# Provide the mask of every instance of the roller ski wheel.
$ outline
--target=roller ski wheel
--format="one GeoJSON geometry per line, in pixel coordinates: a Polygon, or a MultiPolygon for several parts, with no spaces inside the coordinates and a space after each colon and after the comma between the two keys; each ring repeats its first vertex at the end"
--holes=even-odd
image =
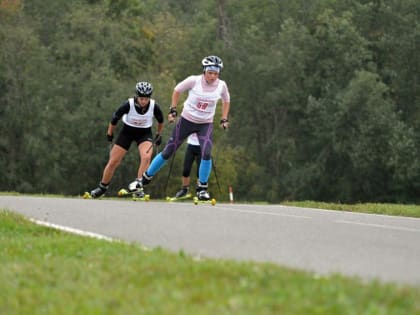
{"type": "Polygon", "coordinates": [[[209,200],[201,200],[196,197],[194,197],[193,201],[195,205],[202,204],[212,204],[210,205],[215,206],[216,204],[216,199],[213,198],[209,200]]]}
{"type": "Polygon", "coordinates": [[[118,191],[118,197],[132,197],[132,200],[135,201],[149,201],[150,199],[150,195],[148,194],[146,194],[142,197],[137,196],[136,194],[137,192],[135,191],[131,192],[126,189],[123,188],[118,191]]]}
{"type": "Polygon", "coordinates": [[[150,196],[151,195],[147,194],[143,197],[137,197],[134,195],[133,194],[132,200],[135,201],[148,201],[150,200],[150,196]]]}
{"type": "Polygon", "coordinates": [[[132,193],[131,193],[127,190],[123,188],[124,189],[120,189],[118,192],[118,197],[126,197],[132,195],[132,193]]]}
{"type": "Polygon", "coordinates": [[[90,193],[89,192],[85,192],[82,197],[84,198],[82,199],[92,199],[92,197],[90,193]]]}
{"type": "Polygon", "coordinates": [[[166,197],[166,201],[170,202],[186,200],[191,198],[192,196],[192,194],[191,193],[187,193],[185,196],[179,197],[166,197]]]}

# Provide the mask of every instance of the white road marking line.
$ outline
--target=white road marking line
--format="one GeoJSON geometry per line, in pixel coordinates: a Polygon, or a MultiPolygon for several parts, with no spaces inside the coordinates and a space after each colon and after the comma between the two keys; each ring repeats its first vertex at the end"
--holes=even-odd
{"type": "Polygon", "coordinates": [[[31,221],[39,225],[40,225],[56,229],[75,234],[79,235],[86,236],[102,240],[106,240],[112,242],[116,241],[115,239],[99,234],[85,231],[69,227],[59,225],[43,221],[32,219],[29,220],[31,221]]]}
{"type": "Polygon", "coordinates": [[[223,211],[236,212],[253,214],[262,215],[268,215],[286,217],[298,218],[307,219],[312,219],[312,217],[306,216],[289,214],[279,213],[269,212],[263,211],[247,210],[239,209],[225,208],[216,206],[214,209],[222,210],[223,211]]]}
{"type": "Polygon", "coordinates": [[[404,231],[409,232],[413,232],[420,233],[420,229],[403,227],[398,226],[386,225],[379,224],[367,223],[352,221],[341,220],[337,220],[334,222],[339,223],[350,224],[357,225],[373,227],[381,228],[386,229],[404,231]]]}
{"type": "MultiPolygon", "coordinates": [[[[34,219],[31,218],[30,221],[36,223],[36,224],[48,227],[60,230],[74,234],[90,237],[101,240],[105,240],[111,242],[122,242],[122,241],[103,235],[97,233],[89,232],[69,227],[59,225],[47,222],[34,219]]],[[[141,244],[141,249],[144,251],[149,251],[151,250],[147,247],[141,244]]]]}

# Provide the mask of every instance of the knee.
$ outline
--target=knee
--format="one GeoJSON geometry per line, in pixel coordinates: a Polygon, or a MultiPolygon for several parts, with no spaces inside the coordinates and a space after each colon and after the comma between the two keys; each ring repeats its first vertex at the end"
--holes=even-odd
{"type": "Polygon", "coordinates": [[[161,156],[166,160],[167,160],[171,157],[175,150],[171,147],[166,147],[168,148],[165,148],[162,152],[161,156]]]}
{"type": "Polygon", "coordinates": [[[108,168],[112,169],[116,169],[120,164],[121,160],[114,159],[110,159],[108,163],[108,168]]]}
{"type": "Polygon", "coordinates": [[[202,149],[201,159],[204,160],[209,160],[211,159],[211,155],[212,147],[210,144],[208,147],[207,145],[203,151],[202,149]]]}
{"type": "Polygon", "coordinates": [[[211,151],[209,150],[207,150],[203,152],[201,158],[203,160],[210,160],[211,158],[211,151]]]}

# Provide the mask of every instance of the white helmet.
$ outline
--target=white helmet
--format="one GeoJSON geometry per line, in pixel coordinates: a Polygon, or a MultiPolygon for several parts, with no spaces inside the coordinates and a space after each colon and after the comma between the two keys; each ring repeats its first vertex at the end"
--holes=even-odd
{"type": "Polygon", "coordinates": [[[149,97],[152,95],[153,91],[153,85],[148,82],[138,82],[136,85],[136,95],[140,97],[149,97]]]}
{"type": "Polygon", "coordinates": [[[219,68],[219,71],[221,71],[223,67],[223,63],[222,59],[217,56],[213,55],[205,57],[202,61],[203,71],[205,71],[207,67],[215,67],[219,68]]]}

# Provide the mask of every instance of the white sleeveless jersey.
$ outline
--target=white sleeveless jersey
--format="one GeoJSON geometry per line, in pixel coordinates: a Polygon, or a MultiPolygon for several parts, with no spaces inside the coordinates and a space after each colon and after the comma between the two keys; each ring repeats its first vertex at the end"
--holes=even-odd
{"type": "Polygon", "coordinates": [[[135,110],[134,97],[129,99],[130,109],[128,113],[123,115],[122,119],[125,124],[132,127],[143,128],[148,128],[152,126],[153,122],[155,101],[152,99],[150,99],[149,109],[148,110],[145,114],[141,115],[137,113],[136,108],[135,110]]]}
{"type": "Polygon", "coordinates": [[[198,137],[196,133],[194,133],[189,136],[188,135],[187,142],[188,144],[198,146],[199,144],[199,142],[198,137]]]}
{"type": "Polygon", "coordinates": [[[201,83],[202,77],[201,75],[195,77],[196,79],[193,88],[189,90],[188,96],[184,103],[183,110],[181,116],[190,121],[196,123],[209,123],[213,122],[213,117],[214,117],[218,100],[221,99],[222,90],[225,85],[224,81],[219,79],[217,88],[212,91],[204,91],[201,83]]]}

